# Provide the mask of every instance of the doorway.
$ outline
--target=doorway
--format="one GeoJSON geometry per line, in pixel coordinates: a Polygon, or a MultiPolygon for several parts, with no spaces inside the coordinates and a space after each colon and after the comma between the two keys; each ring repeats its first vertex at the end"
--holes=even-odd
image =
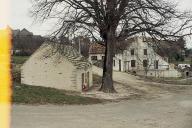
{"type": "Polygon", "coordinates": [[[129,72],[130,68],[129,65],[130,61],[125,61],[124,64],[124,68],[125,72],[129,72]]]}
{"type": "Polygon", "coordinates": [[[89,72],[85,73],[82,73],[82,91],[87,91],[89,88],[89,72]]]}
{"type": "Polygon", "coordinates": [[[119,60],[119,71],[121,71],[121,60],[119,60]]]}
{"type": "Polygon", "coordinates": [[[186,77],[189,77],[189,72],[186,72],[186,77]]]}

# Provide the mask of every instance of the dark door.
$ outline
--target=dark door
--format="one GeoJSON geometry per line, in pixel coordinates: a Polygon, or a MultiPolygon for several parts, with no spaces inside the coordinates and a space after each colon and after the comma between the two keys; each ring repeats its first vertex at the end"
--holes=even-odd
{"type": "Polygon", "coordinates": [[[121,60],[119,60],[119,71],[121,71],[121,60]]]}
{"type": "Polygon", "coordinates": [[[87,79],[86,81],[87,85],[87,88],[89,88],[89,72],[87,72],[86,80],[87,79]]]}
{"type": "Polygon", "coordinates": [[[154,64],[155,62],[154,66],[156,67],[153,68],[158,69],[159,67],[159,61],[157,60],[155,60],[154,64]]]}
{"type": "Polygon", "coordinates": [[[85,88],[85,82],[84,79],[85,81],[85,76],[83,72],[82,75],[82,90],[86,89],[85,88]]]}
{"type": "Polygon", "coordinates": [[[126,61],[124,62],[125,72],[129,72],[129,65],[130,61],[126,61]]]}

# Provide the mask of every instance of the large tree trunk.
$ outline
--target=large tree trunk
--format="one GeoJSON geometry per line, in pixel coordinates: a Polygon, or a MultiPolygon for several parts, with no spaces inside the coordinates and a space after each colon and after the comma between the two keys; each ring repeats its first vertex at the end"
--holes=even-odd
{"type": "Polygon", "coordinates": [[[103,72],[102,85],[100,89],[100,91],[106,92],[107,93],[111,93],[116,92],[113,85],[113,77],[112,79],[113,73],[113,61],[114,51],[115,41],[116,43],[115,39],[115,35],[114,33],[116,32],[109,31],[108,33],[107,31],[107,36],[105,40],[105,48],[106,46],[105,52],[105,56],[103,68],[103,72]]]}

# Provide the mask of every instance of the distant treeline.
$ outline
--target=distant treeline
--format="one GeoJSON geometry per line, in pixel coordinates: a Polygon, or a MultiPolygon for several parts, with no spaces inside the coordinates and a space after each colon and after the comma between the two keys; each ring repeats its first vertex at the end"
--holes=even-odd
{"type": "Polygon", "coordinates": [[[31,55],[34,51],[38,49],[41,44],[45,41],[45,38],[39,35],[32,35],[34,34],[25,29],[21,30],[13,30],[12,34],[13,50],[13,54],[16,55],[26,56],[31,55]]]}

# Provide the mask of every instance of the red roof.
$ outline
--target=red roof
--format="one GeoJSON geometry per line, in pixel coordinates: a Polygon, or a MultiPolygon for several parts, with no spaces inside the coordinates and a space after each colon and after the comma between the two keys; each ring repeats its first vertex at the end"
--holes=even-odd
{"type": "Polygon", "coordinates": [[[89,54],[105,54],[105,47],[104,46],[97,43],[92,43],[90,46],[89,50],[89,54]]]}

